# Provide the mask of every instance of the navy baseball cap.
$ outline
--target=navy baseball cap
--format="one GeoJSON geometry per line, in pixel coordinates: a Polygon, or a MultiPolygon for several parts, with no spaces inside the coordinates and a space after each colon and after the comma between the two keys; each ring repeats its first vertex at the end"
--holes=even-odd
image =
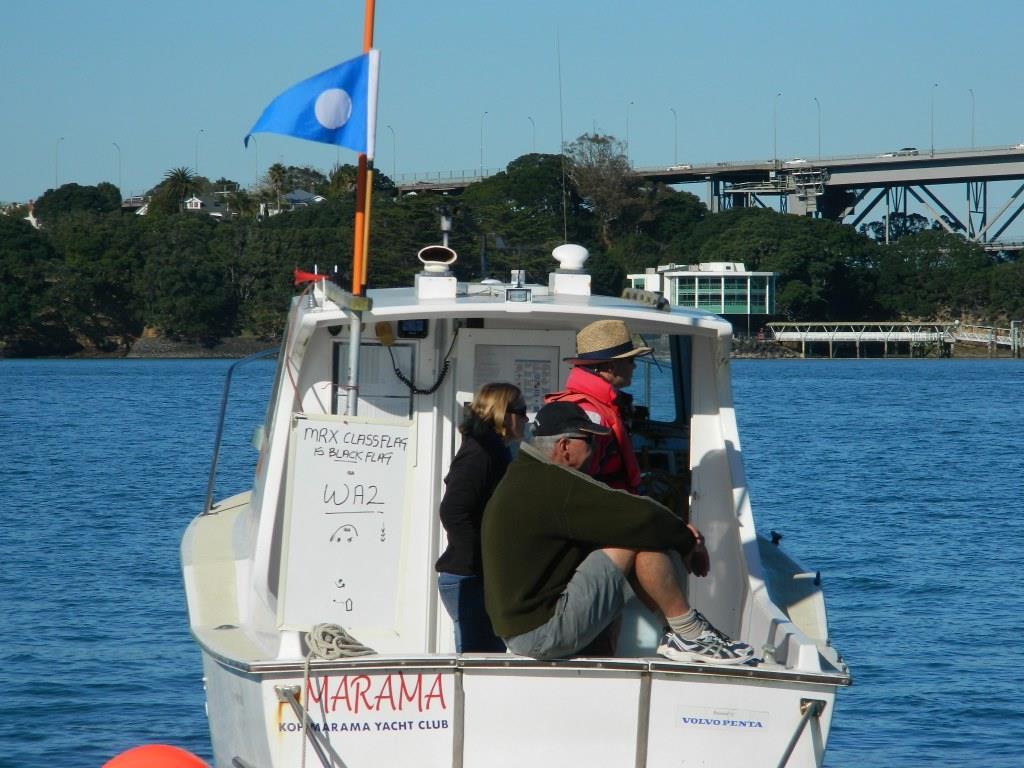
{"type": "Polygon", "coordinates": [[[593,422],[578,404],[570,402],[560,401],[547,404],[537,412],[532,432],[536,436],[549,436],[566,434],[581,433],[595,435],[607,435],[611,433],[611,429],[593,422]]]}

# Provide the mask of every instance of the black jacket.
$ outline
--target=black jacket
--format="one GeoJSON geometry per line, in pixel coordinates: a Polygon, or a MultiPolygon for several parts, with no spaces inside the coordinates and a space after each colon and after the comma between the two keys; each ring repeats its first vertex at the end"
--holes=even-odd
{"type": "Polygon", "coordinates": [[[482,564],[480,535],[483,511],[495,488],[503,476],[511,460],[509,449],[493,429],[482,432],[466,434],[445,478],[446,490],[440,505],[440,519],[448,535],[448,546],[435,565],[436,571],[464,575],[482,575],[482,564]]]}
{"type": "Polygon", "coordinates": [[[486,578],[484,582],[486,609],[497,634],[506,639],[541,626],[554,614],[556,605],[579,564],[594,548],[615,547],[649,550],[677,550],[685,557],[695,544],[691,530],[669,510],[651,498],[611,488],[581,472],[554,463],[529,445],[522,446],[487,506],[482,534],[486,578]]]}

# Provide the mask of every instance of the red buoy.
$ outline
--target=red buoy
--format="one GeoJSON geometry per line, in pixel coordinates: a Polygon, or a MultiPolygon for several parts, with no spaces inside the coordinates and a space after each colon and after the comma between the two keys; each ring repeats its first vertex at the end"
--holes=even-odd
{"type": "Polygon", "coordinates": [[[153,744],[134,747],[123,752],[104,764],[103,768],[209,768],[208,764],[190,752],[170,745],[153,744]]]}

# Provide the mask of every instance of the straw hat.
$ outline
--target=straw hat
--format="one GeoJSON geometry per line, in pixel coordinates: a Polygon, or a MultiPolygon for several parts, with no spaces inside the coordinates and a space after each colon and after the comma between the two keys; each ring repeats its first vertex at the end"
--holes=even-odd
{"type": "Polygon", "coordinates": [[[635,346],[627,326],[623,321],[610,319],[596,321],[586,326],[578,332],[576,339],[577,356],[564,359],[574,365],[592,365],[614,360],[630,358],[651,353],[652,349],[647,346],[635,346]]]}

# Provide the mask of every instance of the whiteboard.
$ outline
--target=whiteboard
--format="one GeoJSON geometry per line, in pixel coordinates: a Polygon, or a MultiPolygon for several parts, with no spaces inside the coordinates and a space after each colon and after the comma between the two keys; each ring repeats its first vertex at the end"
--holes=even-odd
{"type": "Polygon", "coordinates": [[[297,414],[293,421],[290,438],[288,491],[285,512],[282,582],[278,604],[278,619],[280,628],[306,630],[319,623],[336,623],[349,628],[397,631],[397,606],[402,534],[406,515],[406,489],[414,454],[412,422],[351,417],[297,414]]]}

